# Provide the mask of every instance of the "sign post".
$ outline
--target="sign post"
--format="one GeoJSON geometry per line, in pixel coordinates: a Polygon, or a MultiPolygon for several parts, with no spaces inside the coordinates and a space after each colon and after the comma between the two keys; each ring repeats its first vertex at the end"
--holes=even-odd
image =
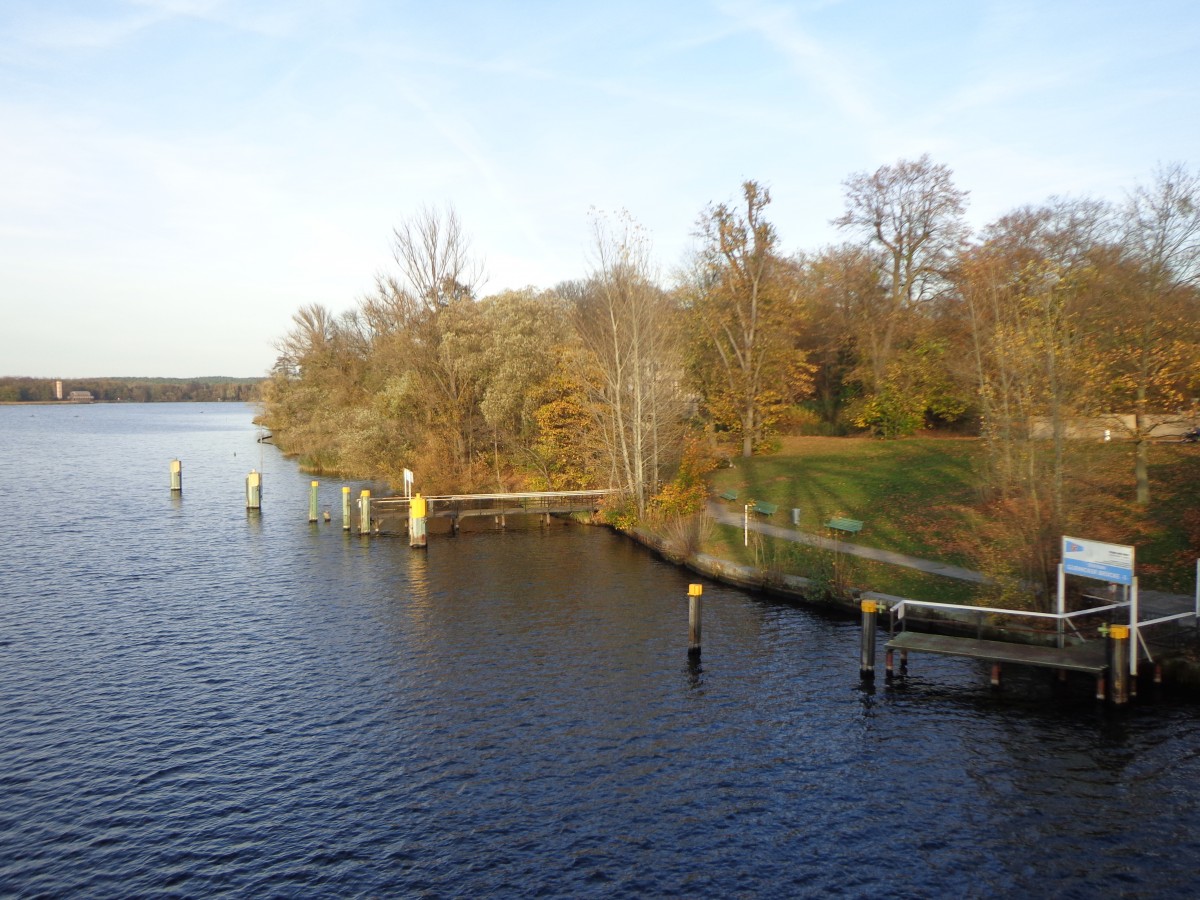
{"type": "MultiPolygon", "coordinates": [[[[1138,593],[1137,580],[1134,574],[1135,547],[1126,545],[1118,545],[1063,536],[1062,541],[1062,570],[1064,574],[1079,576],[1112,584],[1127,585],[1129,602],[1130,650],[1128,664],[1130,675],[1136,677],[1140,636],[1138,629],[1138,593]]],[[[1063,579],[1060,578],[1059,614],[1063,614],[1065,605],[1063,579]]]]}

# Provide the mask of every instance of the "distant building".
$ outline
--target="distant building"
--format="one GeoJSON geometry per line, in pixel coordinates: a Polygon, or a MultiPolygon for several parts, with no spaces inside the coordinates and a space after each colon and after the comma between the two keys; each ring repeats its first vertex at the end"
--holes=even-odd
{"type": "Polygon", "coordinates": [[[90,391],[82,390],[74,390],[69,393],[67,398],[68,402],[83,403],[93,402],[95,398],[90,391]]]}

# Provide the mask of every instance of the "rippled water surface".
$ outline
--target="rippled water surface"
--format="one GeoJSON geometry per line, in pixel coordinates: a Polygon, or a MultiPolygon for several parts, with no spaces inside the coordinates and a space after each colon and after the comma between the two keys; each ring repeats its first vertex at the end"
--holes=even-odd
{"type": "Polygon", "coordinates": [[[560,525],[432,538],[425,554],[396,539],[347,537],[340,529],[340,483],[322,483],[322,506],[333,507],[334,525],[307,524],[308,477],[257,440],[249,408],[231,404],[0,407],[1,568],[0,583],[0,896],[805,896],[1194,896],[1200,852],[1200,721],[1195,704],[1163,698],[1118,716],[1095,709],[1087,683],[1057,695],[1040,674],[1014,677],[998,697],[977,665],[914,657],[911,678],[897,687],[859,685],[855,623],[706,584],[703,663],[687,663],[687,576],[602,529],[560,525]],[[262,516],[245,513],[243,478],[252,467],[265,470],[262,516]],[[170,458],[183,459],[183,497],[168,492],[170,458]]]}

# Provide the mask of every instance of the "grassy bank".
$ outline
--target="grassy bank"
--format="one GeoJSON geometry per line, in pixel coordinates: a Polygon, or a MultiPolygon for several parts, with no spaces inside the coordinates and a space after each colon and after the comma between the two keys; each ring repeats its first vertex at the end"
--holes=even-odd
{"type": "MultiPolygon", "coordinates": [[[[819,534],[830,516],[845,516],[866,522],[857,543],[980,570],[987,555],[995,512],[979,488],[983,448],[979,440],[919,438],[895,441],[818,437],[785,439],[779,453],[734,461],[732,468],[715,470],[711,477],[713,492],[738,491],[736,506],[754,499],[779,505],[770,521],[790,525],[792,508],[800,509],[800,529],[819,534]]],[[[1151,447],[1152,506],[1144,509],[1133,504],[1133,447],[1127,444],[1082,443],[1071,446],[1071,473],[1067,485],[1072,513],[1069,527],[1075,536],[1136,546],[1138,571],[1144,588],[1190,593],[1194,586],[1196,552],[1200,547],[1200,447],[1173,443],[1151,447]]],[[[902,595],[962,602],[980,593],[973,585],[890,566],[761,538],[745,549],[740,529],[716,526],[702,549],[716,556],[796,574],[841,578],[856,586],[902,595]]]]}

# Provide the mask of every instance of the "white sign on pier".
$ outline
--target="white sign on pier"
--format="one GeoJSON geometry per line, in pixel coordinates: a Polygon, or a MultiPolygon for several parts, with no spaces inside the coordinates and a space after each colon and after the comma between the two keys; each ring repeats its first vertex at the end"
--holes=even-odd
{"type": "Polygon", "coordinates": [[[1064,572],[1105,582],[1129,585],[1133,583],[1135,547],[1080,539],[1064,536],[1062,540],[1062,559],[1064,572]]]}

